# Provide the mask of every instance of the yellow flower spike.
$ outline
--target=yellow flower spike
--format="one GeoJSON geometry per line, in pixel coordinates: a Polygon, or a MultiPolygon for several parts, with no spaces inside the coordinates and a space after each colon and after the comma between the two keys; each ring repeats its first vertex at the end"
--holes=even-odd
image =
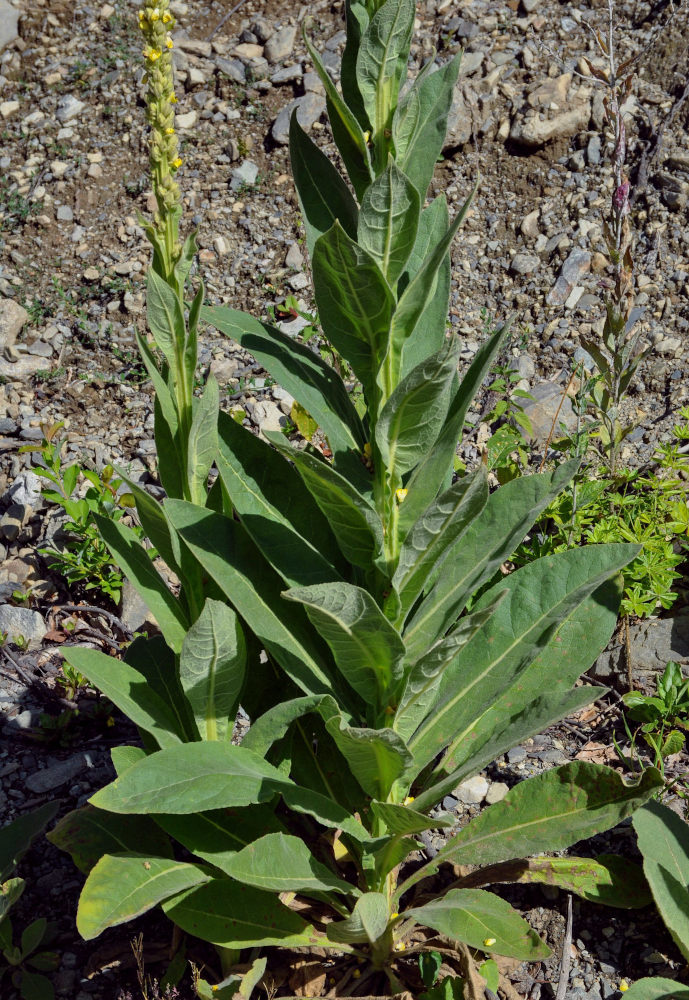
{"type": "Polygon", "coordinates": [[[398,503],[401,504],[406,497],[408,493],[407,489],[402,488],[396,490],[396,498],[398,503]]]}
{"type": "Polygon", "coordinates": [[[492,937],[484,939],[483,944],[488,947],[493,945],[496,943],[496,939],[492,937]]]}
{"type": "Polygon", "coordinates": [[[415,800],[415,796],[409,796],[404,799],[403,804],[405,806],[409,805],[415,800]]]}
{"type": "Polygon", "coordinates": [[[620,992],[626,992],[630,987],[630,985],[626,979],[622,979],[619,984],[619,988],[620,992]]]}

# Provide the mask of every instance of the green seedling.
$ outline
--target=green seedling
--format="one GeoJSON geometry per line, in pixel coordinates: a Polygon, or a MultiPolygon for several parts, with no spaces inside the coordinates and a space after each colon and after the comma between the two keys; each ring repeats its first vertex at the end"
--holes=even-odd
{"type": "Polygon", "coordinates": [[[684,734],[681,730],[689,730],[689,679],[685,679],[678,663],[671,660],[657,681],[656,694],[648,696],[636,691],[628,692],[622,697],[630,719],[641,724],[640,731],[656,756],[663,759],[680,751],[684,745],[684,734]]]}

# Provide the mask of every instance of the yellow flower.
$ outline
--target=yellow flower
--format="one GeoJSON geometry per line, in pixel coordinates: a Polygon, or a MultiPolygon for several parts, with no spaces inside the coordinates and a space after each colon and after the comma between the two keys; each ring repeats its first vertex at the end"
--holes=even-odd
{"type": "Polygon", "coordinates": [[[172,49],[174,44],[172,38],[168,37],[166,40],[166,46],[168,49],[172,49]]]}
{"type": "Polygon", "coordinates": [[[172,167],[178,170],[180,166],[181,166],[183,161],[182,158],[178,157],[172,162],[172,167]]]}
{"type": "Polygon", "coordinates": [[[400,916],[398,912],[393,912],[390,916],[391,919],[394,919],[400,916]]]}
{"type": "Polygon", "coordinates": [[[149,60],[155,62],[161,55],[161,51],[153,49],[149,51],[147,56],[149,60]]]}
{"type": "Polygon", "coordinates": [[[488,947],[493,945],[496,943],[496,939],[492,937],[491,937],[484,939],[483,944],[488,947]]]}
{"type": "Polygon", "coordinates": [[[394,950],[397,952],[401,952],[407,949],[405,943],[400,941],[401,942],[397,942],[394,946],[394,950]]]}
{"type": "Polygon", "coordinates": [[[398,503],[401,504],[407,496],[408,490],[403,488],[396,490],[396,498],[398,503]]]}
{"type": "Polygon", "coordinates": [[[619,988],[620,992],[626,992],[630,987],[630,985],[626,979],[622,979],[619,984],[619,988]]]}
{"type": "Polygon", "coordinates": [[[169,127],[164,131],[169,135],[173,135],[175,131],[173,127],[169,127]]]}
{"type": "Polygon", "coordinates": [[[403,804],[405,806],[409,805],[413,802],[415,797],[413,796],[409,796],[404,799],[403,804]]]}
{"type": "Polygon", "coordinates": [[[172,20],[171,15],[167,12],[166,11],[163,15],[162,19],[163,23],[167,24],[172,20]]]}
{"type": "Polygon", "coordinates": [[[175,104],[173,103],[177,103],[177,99],[175,94],[173,92],[169,97],[169,102],[175,104]]]}
{"type": "Polygon", "coordinates": [[[159,20],[160,16],[160,13],[157,9],[153,9],[150,16],[151,21],[155,21],[159,20]]]}

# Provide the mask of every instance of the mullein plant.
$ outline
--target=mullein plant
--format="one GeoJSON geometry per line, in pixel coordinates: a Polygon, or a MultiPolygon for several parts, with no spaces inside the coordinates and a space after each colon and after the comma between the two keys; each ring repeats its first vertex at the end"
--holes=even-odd
{"type": "MultiPolygon", "coordinates": [[[[140,520],[181,586],[175,596],[145,551],[121,525],[99,522],[112,553],[159,621],[160,636],[136,639],[121,662],[85,648],[66,650],[66,659],[138,724],[144,745],[113,750],[117,778],[50,834],[87,875],[76,923],[86,939],[158,905],[179,928],[219,947],[225,979],[213,995],[241,993],[235,950],[280,946],[333,951],[345,976],[357,972],[373,989],[418,988],[418,952],[437,950],[466,977],[466,996],[476,987],[471,956],[486,952],[537,960],[549,949],[507,903],[483,887],[498,881],[549,881],[612,905],[640,906],[639,878],[624,859],[541,858],[504,866],[511,859],[560,849],[618,822],[650,797],[663,779],[651,768],[632,786],[611,769],[576,761],[518,785],[459,832],[431,859],[419,858],[420,834],[454,825],[437,806],[448,792],[516,744],[587,704],[600,690],[576,684],[610,638],[620,602],[619,571],[639,550],[627,544],[589,546],[541,558],[489,585],[543,510],[566,485],[577,465],[515,480],[491,494],[484,465],[453,482],[454,458],[467,410],[505,336],[504,328],[491,334],[460,381],[458,337],[447,327],[451,244],[471,203],[471,194],[451,222],[446,197],[426,198],[445,132],[460,60],[426,65],[404,91],[415,12],[414,0],[350,1],[340,91],[307,41],[325,89],[328,114],[346,177],[291,119],[290,149],[323,332],[362,386],[364,406],[356,407],[339,373],[311,349],[257,318],[226,307],[201,308],[200,289],[185,316],[182,292],[194,243],[179,248],[174,220],[180,201],[159,191],[159,216],[148,230],[155,248],[148,288],[148,323],[164,364],[142,338],[140,346],[156,389],[156,442],[166,501],[159,507],[142,490],[135,493],[140,520]],[[214,389],[193,400],[190,385],[198,313],[254,356],[315,420],[328,447],[296,447],[278,433],[261,439],[210,405],[214,389]],[[440,867],[467,864],[485,867],[447,886],[440,867]],[[252,722],[240,746],[231,742],[240,703],[252,722]],[[205,477],[212,460],[219,476],[209,493],[205,477]]],[[[171,102],[165,3],[143,11],[156,185],[173,176],[171,102]]]]}

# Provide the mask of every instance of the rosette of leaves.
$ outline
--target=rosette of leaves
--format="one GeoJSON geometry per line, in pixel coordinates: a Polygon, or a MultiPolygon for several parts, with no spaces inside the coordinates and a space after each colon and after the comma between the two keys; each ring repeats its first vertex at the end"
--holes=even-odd
{"type": "Polygon", "coordinates": [[[111,530],[110,546],[155,615],[163,636],[134,643],[121,663],[89,650],[68,650],[67,659],[141,727],[145,749],[122,747],[112,753],[118,777],[50,835],[87,873],[77,924],[87,939],[158,904],[180,928],[226,949],[319,946],[365,962],[397,989],[418,965],[408,954],[461,944],[529,960],[547,955],[548,948],[509,905],[483,887],[494,880],[545,880],[621,906],[647,899],[622,863],[551,859],[500,870],[507,860],[559,849],[618,822],[652,794],[661,779],[652,768],[630,786],[612,770],[579,761],[523,783],[449,840],[432,862],[405,868],[424,831],[453,826],[435,807],[447,793],[507,749],[591,701],[592,689],[574,685],[609,640],[621,598],[617,574],[638,549],[622,544],[591,546],[542,558],[487,587],[531,526],[571,477],[576,465],[516,480],[490,495],[484,467],[453,482],[453,460],[468,408],[506,333],[498,330],[485,342],[462,381],[458,376],[458,338],[446,328],[450,277],[449,248],[472,197],[451,221],[443,195],[426,204],[426,194],[443,141],[459,61],[425,67],[402,95],[414,17],[413,0],[388,0],[381,4],[349,3],[340,93],[310,47],[324,85],[332,130],[347,173],[345,178],[292,119],[290,152],[306,230],[321,329],[364,387],[364,416],[356,410],[341,378],[318,354],[268,324],[230,308],[204,308],[201,317],[241,343],[317,422],[329,448],[296,447],[277,433],[261,440],[221,413],[215,462],[219,476],[205,506],[179,498],[141,508],[157,548],[180,577],[185,601],[175,598],[144,552],[111,530]],[[439,893],[434,876],[442,864],[488,865],[486,876],[439,893]],[[230,742],[240,703],[252,720],[240,746],[230,742]]]}

